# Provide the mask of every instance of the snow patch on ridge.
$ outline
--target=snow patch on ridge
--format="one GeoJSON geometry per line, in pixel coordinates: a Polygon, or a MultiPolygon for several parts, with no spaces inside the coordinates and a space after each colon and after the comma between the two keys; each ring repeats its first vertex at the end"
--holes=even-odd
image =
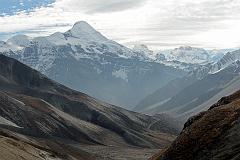
{"type": "Polygon", "coordinates": [[[22,128],[20,127],[14,123],[8,120],[1,116],[0,117],[0,124],[5,125],[11,126],[19,128],[22,128]]]}
{"type": "Polygon", "coordinates": [[[118,69],[120,70],[117,70],[113,72],[112,71],[112,75],[116,77],[116,78],[120,78],[126,81],[127,83],[128,81],[128,75],[127,70],[123,69],[118,69]]]}

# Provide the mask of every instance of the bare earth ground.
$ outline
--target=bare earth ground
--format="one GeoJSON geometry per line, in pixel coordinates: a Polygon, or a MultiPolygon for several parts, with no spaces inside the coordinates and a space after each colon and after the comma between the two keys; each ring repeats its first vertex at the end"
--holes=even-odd
{"type": "Polygon", "coordinates": [[[78,148],[81,148],[81,150],[85,151],[91,154],[95,154],[102,158],[103,158],[106,160],[112,159],[113,160],[146,160],[148,159],[155,154],[161,150],[159,149],[142,149],[138,148],[122,147],[109,146],[93,145],[79,145],[78,148]]]}
{"type": "Polygon", "coordinates": [[[128,146],[114,146],[92,145],[80,144],[76,143],[72,143],[68,141],[50,141],[52,140],[47,141],[43,139],[37,139],[29,137],[9,131],[5,130],[1,130],[0,135],[0,159],[3,160],[146,160],[153,156],[154,154],[158,153],[160,149],[146,149],[128,146]]]}

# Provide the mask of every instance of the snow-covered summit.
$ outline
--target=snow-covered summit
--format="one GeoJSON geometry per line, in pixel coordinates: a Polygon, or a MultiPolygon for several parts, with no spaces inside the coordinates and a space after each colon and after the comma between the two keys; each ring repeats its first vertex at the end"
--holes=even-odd
{"type": "Polygon", "coordinates": [[[132,49],[134,53],[135,53],[140,57],[146,59],[155,59],[155,56],[153,51],[149,49],[147,45],[143,44],[135,44],[133,48],[132,49]]]}
{"type": "Polygon", "coordinates": [[[208,53],[205,49],[200,48],[196,48],[188,46],[182,46],[178,48],[176,48],[170,52],[168,59],[170,60],[174,60],[185,63],[196,64],[200,64],[209,62],[210,58],[210,57],[208,53]]]}
{"type": "Polygon", "coordinates": [[[53,60],[57,57],[61,55],[67,56],[72,56],[77,59],[82,58],[88,58],[99,57],[99,55],[103,55],[116,57],[127,58],[136,58],[142,61],[150,61],[164,64],[168,66],[177,66],[178,69],[183,64],[185,69],[187,65],[202,65],[212,61],[220,59],[223,55],[219,56],[218,52],[214,51],[211,55],[210,52],[200,48],[196,48],[188,46],[183,46],[175,49],[158,52],[153,51],[143,44],[136,44],[132,50],[114,41],[110,40],[103,35],[86,22],[84,21],[79,21],[72,26],[68,31],[61,33],[62,32],[57,32],[45,37],[40,37],[32,38],[25,35],[18,35],[11,38],[5,43],[0,44],[1,52],[11,51],[18,50],[17,54],[24,52],[24,48],[27,47],[28,55],[32,55],[34,51],[40,57],[47,57],[50,52],[53,60]],[[36,50],[37,48],[41,48],[41,50],[36,50]],[[61,54],[57,53],[61,51],[61,54]]]}
{"type": "Polygon", "coordinates": [[[29,45],[30,43],[31,38],[25,35],[18,35],[14,36],[11,38],[7,40],[7,43],[10,45],[14,45],[24,47],[29,45]]]}
{"type": "Polygon", "coordinates": [[[111,54],[115,56],[126,57],[124,58],[129,58],[133,56],[133,52],[128,48],[114,41],[108,39],[86,22],[84,21],[80,21],[75,23],[72,28],[67,31],[63,33],[59,32],[54,33],[51,35],[44,37],[38,37],[32,38],[25,35],[18,35],[11,38],[7,41],[5,45],[0,49],[3,51],[16,50],[20,50],[25,47],[29,47],[33,45],[44,46],[48,48],[53,47],[53,49],[60,47],[64,47],[66,48],[70,46],[73,51],[67,50],[72,53],[70,54],[76,57],[87,57],[81,54],[87,54],[91,53],[98,54],[111,54]]]}
{"type": "Polygon", "coordinates": [[[108,39],[101,34],[101,33],[97,31],[90,25],[86,22],[84,21],[80,21],[76,23],[75,23],[71,29],[65,33],[65,36],[70,37],[68,36],[80,39],[83,41],[98,41],[96,42],[103,41],[107,41],[108,39]]]}
{"type": "Polygon", "coordinates": [[[80,30],[81,32],[92,33],[96,32],[96,30],[90,25],[85,21],[79,21],[77,22],[73,25],[73,26],[71,30],[73,31],[76,30],[80,30]]]}
{"type": "Polygon", "coordinates": [[[147,45],[143,44],[135,44],[133,48],[133,51],[145,54],[149,54],[147,55],[151,54],[149,55],[153,54],[153,51],[149,49],[147,45]]]}
{"type": "Polygon", "coordinates": [[[2,41],[0,41],[0,52],[5,52],[16,51],[21,49],[24,48],[15,44],[9,43],[2,41]]]}
{"type": "Polygon", "coordinates": [[[80,22],[75,23],[72,28],[64,33],[58,32],[55,33],[47,37],[48,41],[49,41],[54,44],[59,45],[68,45],[66,44],[75,45],[80,45],[85,46],[91,43],[102,43],[110,41],[99,32],[97,31],[90,25],[87,22],[83,21],[78,21],[80,22]]]}
{"type": "Polygon", "coordinates": [[[72,28],[67,31],[62,33],[60,32],[53,33],[52,35],[32,38],[25,35],[18,35],[11,38],[6,42],[1,42],[0,47],[0,52],[4,52],[6,54],[13,54],[24,59],[28,59],[29,61],[27,64],[44,73],[46,69],[51,67],[55,60],[63,56],[65,57],[72,58],[78,60],[81,58],[86,58],[90,59],[99,58],[100,55],[104,56],[108,56],[126,58],[131,58],[135,57],[132,50],[114,41],[108,39],[95,29],[86,22],[81,21],[74,24],[72,28]],[[40,62],[34,62],[38,60],[40,62]],[[34,63],[36,65],[30,65],[34,63]]]}
{"type": "Polygon", "coordinates": [[[134,51],[141,52],[147,52],[151,53],[154,52],[150,50],[147,45],[143,44],[135,44],[133,48],[134,51]]]}

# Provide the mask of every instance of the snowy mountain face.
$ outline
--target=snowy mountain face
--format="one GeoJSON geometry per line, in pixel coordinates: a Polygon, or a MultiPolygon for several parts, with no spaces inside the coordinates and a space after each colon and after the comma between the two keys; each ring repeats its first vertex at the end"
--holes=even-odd
{"type": "Polygon", "coordinates": [[[207,74],[211,74],[216,72],[223,68],[227,67],[230,64],[238,57],[236,56],[228,55],[228,53],[234,51],[234,49],[224,49],[216,50],[218,49],[210,50],[205,50],[200,48],[196,48],[190,47],[186,46],[188,47],[183,47],[177,48],[173,50],[159,51],[155,55],[155,61],[161,63],[165,64],[166,66],[170,66],[184,70],[188,72],[189,72],[188,76],[194,76],[199,79],[200,79],[207,75],[207,74]],[[225,59],[230,59],[228,60],[223,60],[225,59]]]}
{"type": "Polygon", "coordinates": [[[170,50],[156,51],[155,54],[155,62],[161,63],[167,65],[165,66],[169,66],[187,71],[188,72],[190,72],[203,65],[211,61],[209,53],[205,50],[200,48],[195,48],[187,46],[183,47],[181,47],[170,50]]]}
{"type": "Polygon", "coordinates": [[[7,43],[3,41],[0,41],[0,52],[8,52],[13,51],[20,50],[23,48],[17,45],[7,43]]]}
{"type": "Polygon", "coordinates": [[[133,54],[130,49],[127,48],[113,41],[109,40],[105,37],[99,32],[97,31],[91,26],[87,23],[82,21],[74,24],[74,26],[68,31],[64,33],[60,33],[58,32],[46,38],[48,41],[56,45],[69,45],[69,43],[72,47],[72,49],[77,51],[76,46],[81,46],[82,49],[86,52],[92,52],[100,54],[107,52],[118,55],[119,56],[126,57],[130,58],[129,57],[133,56],[133,54]]]}
{"type": "Polygon", "coordinates": [[[182,46],[184,47],[177,48],[171,51],[169,55],[168,56],[168,60],[173,61],[177,61],[190,64],[203,64],[209,62],[210,58],[210,56],[206,50],[199,48],[195,48],[188,46],[182,46]]]}
{"type": "Polygon", "coordinates": [[[13,37],[6,42],[1,42],[0,52],[8,56],[15,58],[37,70],[40,71],[49,77],[57,81],[74,89],[84,92],[101,100],[114,104],[127,107],[134,106],[144,97],[155,90],[157,86],[161,86],[165,84],[169,81],[178,77],[182,77],[187,72],[159,63],[157,63],[150,59],[145,52],[147,51],[147,46],[141,46],[138,51],[134,51],[115,42],[108,39],[85,22],[81,22],[76,23],[71,29],[64,33],[58,32],[46,37],[39,37],[33,38],[22,35],[13,37]],[[144,59],[142,55],[147,55],[144,59]]]}
{"type": "Polygon", "coordinates": [[[11,45],[17,45],[15,46],[25,47],[29,45],[30,43],[31,38],[25,35],[17,35],[7,40],[7,43],[11,45]]]}
{"type": "Polygon", "coordinates": [[[209,74],[213,74],[217,73],[226,68],[232,65],[235,65],[238,60],[239,62],[240,58],[240,50],[234,50],[236,51],[228,52],[222,56],[221,57],[218,61],[206,64],[206,65],[199,66],[199,67],[193,70],[189,73],[189,75],[197,77],[198,79],[202,79],[203,78],[207,75],[209,74]]]}
{"type": "Polygon", "coordinates": [[[149,49],[146,45],[142,44],[136,44],[135,46],[134,44],[133,50],[132,48],[134,54],[142,60],[146,60],[151,61],[155,60],[156,58],[153,51],[149,49]]]}
{"type": "Polygon", "coordinates": [[[207,63],[211,63],[219,61],[226,53],[234,51],[236,49],[220,49],[206,50],[202,48],[196,48],[188,46],[184,46],[177,48],[173,49],[158,51],[156,51],[155,56],[156,60],[164,61],[164,60],[169,62],[172,61],[176,61],[188,64],[196,64],[203,65],[207,63]],[[162,59],[163,55],[165,57],[162,59]],[[160,58],[157,57],[160,55],[160,58]]]}
{"type": "Polygon", "coordinates": [[[228,51],[226,50],[219,50],[213,49],[215,50],[209,50],[208,52],[210,56],[210,60],[213,62],[216,62],[220,60],[228,51]]]}
{"type": "Polygon", "coordinates": [[[214,63],[212,67],[210,72],[213,73],[218,72],[218,71],[223,69],[227,67],[233,63],[239,60],[240,60],[240,50],[235,50],[237,51],[229,52],[222,57],[218,62],[214,63]]]}
{"type": "MultiPolygon", "coordinates": [[[[1,47],[2,52],[14,51],[15,53],[12,57],[25,61],[25,63],[42,72],[46,74],[53,64],[57,57],[62,57],[71,56],[77,60],[81,58],[88,59],[98,59],[100,54],[107,54],[113,56],[120,57],[129,58],[134,55],[131,50],[113,41],[109,40],[85,22],[81,21],[76,23],[70,30],[64,33],[58,32],[46,37],[31,38],[24,35],[18,35],[11,38],[6,42],[1,42],[4,43],[4,47],[1,47]]],[[[5,53],[8,55],[10,53],[5,53]]]]}
{"type": "Polygon", "coordinates": [[[172,67],[179,69],[184,70],[187,72],[191,71],[199,67],[200,66],[205,64],[211,60],[209,53],[205,50],[200,48],[184,47],[177,48],[172,50],[154,51],[150,50],[146,45],[140,44],[142,45],[136,45],[133,47],[133,51],[138,58],[139,56],[141,60],[148,61],[154,61],[154,62],[163,64],[167,66],[172,67]]]}

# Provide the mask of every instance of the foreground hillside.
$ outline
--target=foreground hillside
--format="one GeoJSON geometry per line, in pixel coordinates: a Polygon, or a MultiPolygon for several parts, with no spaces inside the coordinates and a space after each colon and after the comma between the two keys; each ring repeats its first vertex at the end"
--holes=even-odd
{"type": "Polygon", "coordinates": [[[56,160],[90,160],[101,159],[104,158],[96,155],[92,155],[80,149],[78,149],[67,144],[63,142],[36,138],[30,137],[12,132],[8,130],[0,128],[0,141],[1,139],[0,148],[0,154],[1,160],[56,160]]]}
{"type": "Polygon", "coordinates": [[[201,113],[189,119],[185,124],[184,128],[181,133],[171,146],[166,149],[152,158],[154,160],[193,160],[207,160],[211,159],[222,160],[235,160],[240,159],[240,125],[239,121],[240,113],[240,90],[232,95],[221,99],[215,104],[211,106],[209,110],[201,113]]]}
{"type": "MultiPolygon", "coordinates": [[[[32,148],[33,155],[37,149],[47,151],[46,154],[54,152],[52,147],[45,149],[45,145],[49,147],[48,143],[53,140],[56,147],[63,147],[61,143],[68,145],[70,150],[68,153],[62,153],[74,158],[78,157],[83,152],[94,152],[93,149],[82,151],[85,146],[93,145],[105,150],[107,154],[113,147],[143,149],[139,157],[146,154],[144,150],[148,148],[153,149],[167,147],[174,139],[179,130],[172,125],[163,128],[162,124],[168,123],[160,117],[153,117],[128,111],[115,106],[110,105],[95,99],[85,94],[72,90],[57,83],[49,79],[45,76],[15,60],[2,55],[0,55],[0,118],[1,125],[0,129],[6,130],[14,134],[14,136],[0,132],[4,140],[9,136],[11,140],[5,142],[16,141],[21,145],[32,148]],[[40,139],[45,143],[36,148],[36,144],[38,145],[40,139]],[[77,149],[77,155],[71,151],[77,149]],[[21,138],[16,138],[15,134],[20,135],[21,138]],[[102,146],[108,146],[111,148],[105,148],[102,146]],[[150,126],[154,123],[154,127],[150,126]]],[[[97,157],[98,153],[87,153],[95,156],[92,157],[97,157]]],[[[151,155],[154,150],[145,150],[151,155]]],[[[134,151],[132,152],[134,159],[137,158],[134,151]]],[[[107,158],[112,157],[111,153],[107,158]]]]}

